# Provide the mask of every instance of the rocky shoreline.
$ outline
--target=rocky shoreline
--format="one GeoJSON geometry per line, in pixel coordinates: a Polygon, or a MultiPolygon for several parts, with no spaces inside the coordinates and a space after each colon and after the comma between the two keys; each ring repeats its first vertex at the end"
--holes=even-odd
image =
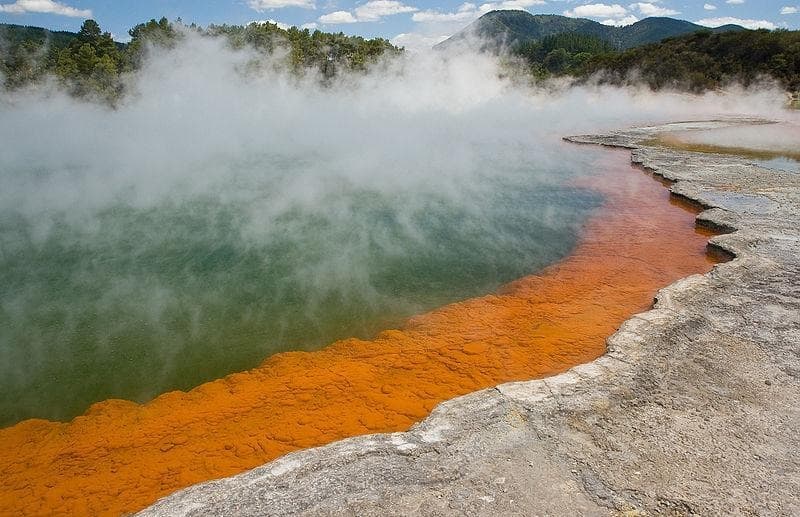
{"type": "Polygon", "coordinates": [[[605,135],[572,137],[567,141],[632,149],[632,160],[671,182],[671,192],[708,208],[698,216],[698,223],[731,232],[711,238],[710,245],[736,257],[705,275],[693,275],[659,291],[654,309],[630,318],[608,341],[608,353],[595,361],[542,380],[506,384],[441,403],[428,418],[407,432],[356,437],[323,447],[296,452],[241,475],[197,485],[163,499],[138,515],[486,515],[693,515],[800,515],[800,326],[800,175],[753,166],[746,158],[672,150],[643,144],[661,131],[717,127],[746,121],[713,121],[637,128],[605,135]]]}

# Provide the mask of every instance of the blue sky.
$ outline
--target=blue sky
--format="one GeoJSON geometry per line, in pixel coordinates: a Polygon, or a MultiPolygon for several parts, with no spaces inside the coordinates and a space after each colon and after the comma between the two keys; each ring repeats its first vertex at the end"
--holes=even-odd
{"type": "Polygon", "coordinates": [[[162,16],[173,20],[179,17],[187,24],[193,22],[203,25],[214,23],[244,24],[252,21],[265,20],[329,31],[384,37],[409,48],[421,48],[432,45],[457,31],[487,11],[494,9],[525,9],[532,13],[558,14],[589,18],[608,24],[625,25],[648,16],[670,16],[712,26],[728,23],[736,23],[749,27],[800,29],[800,0],[651,0],[644,2],[600,2],[596,0],[499,0],[491,3],[467,2],[460,0],[216,0],[204,1],[182,0],[0,0],[0,22],[40,26],[63,30],[77,30],[85,18],[92,17],[121,41],[127,40],[127,30],[137,23],[162,16]]]}

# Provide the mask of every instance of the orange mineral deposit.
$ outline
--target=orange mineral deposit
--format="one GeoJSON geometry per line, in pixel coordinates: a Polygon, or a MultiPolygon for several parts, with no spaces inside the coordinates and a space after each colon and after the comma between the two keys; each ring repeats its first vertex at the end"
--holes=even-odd
{"type": "Polygon", "coordinates": [[[404,430],[427,415],[441,401],[503,382],[548,376],[597,357],[605,352],[605,341],[627,317],[650,307],[656,290],[686,275],[710,270],[714,260],[705,252],[708,233],[695,229],[693,212],[669,199],[668,190],[644,172],[630,168],[627,152],[608,152],[592,187],[605,194],[605,204],[589,219],[574,254],[543,271],[511,283],[495,294],[456,303],[413,318],[399,330],[384,331],[371,341],[345,339],[317,352],[289,352],[270,357],[259,367],[198,386],[189,392],[169,392],[144,405],[117,400],[98,403],[68,424],[31,419],[0,431],[0,515],[118,515],[139,510],[171,492],[198,482],[239,473],[297,449],[321,445],[345,437],[367,433],[404,430]]]}

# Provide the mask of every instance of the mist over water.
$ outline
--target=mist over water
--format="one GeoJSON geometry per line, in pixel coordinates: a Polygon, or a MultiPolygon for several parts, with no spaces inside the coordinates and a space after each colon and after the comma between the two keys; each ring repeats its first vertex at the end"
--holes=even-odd
{"type": "Polygon", "coordinates": [[[696,97],[588,87],[565,90],[524,87],[502,78],[497,64],[490,57],[419,55],[379,64],[370,74],[345,77],[325,87],[313,76],[297,79],[275,69],[269,58],[227,48],[219,41],[190,35],[175,50],[152,55],[143,71],[130,79],[133,92],[116,110],[71,99],[53,89],[0,93],[0,389],[0,426],[29,417],[67,419],[83,411],[93,402],[112,397],[144,401],[171,389],[188,389],[204,381],[253,366],[278,351],[318,348],[345,336],[369,337],[421,311],[493,290],[501,284],[536,271],[571,252],[586,217],[603,202],[597,193],[574,185],[579,176],[603,177],[593,166],[600,150],[562,144],[563,135],[636,124],[730,114],[780,116],[781,95],[770,91],[696,97]]]}

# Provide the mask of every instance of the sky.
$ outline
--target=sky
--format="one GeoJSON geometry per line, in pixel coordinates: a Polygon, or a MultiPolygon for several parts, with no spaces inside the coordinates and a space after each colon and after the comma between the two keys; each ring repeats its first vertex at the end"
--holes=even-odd
{"type": "Polygon", "coordinates": [[[496,9],[523,9],[535,14],[554,14],[589,18],[606,24],[627,25],[649,16],[666,16],[688,20],[710,27],[733,23],[750,28],[800,28],[800,0],[652,0],[645,2],[599,2],[595,0],[499,0],[491,3],[465,2],[461,0],[105,0],[0,0],[0,22],[46,27],[52,30],[77,31],[85,18],[94,18],[119,41],[128,41],[128,29],[140,22],[164,16],[171,20],[181,19],[186,25],[193,22],[203,26],[213,23],[244,24],[255,21],[272,21],[286,27],[293,25],[306,28],[372,37],[383,37],[409,49],[427,48],[455,33],[486,12],[496,9]]]}

